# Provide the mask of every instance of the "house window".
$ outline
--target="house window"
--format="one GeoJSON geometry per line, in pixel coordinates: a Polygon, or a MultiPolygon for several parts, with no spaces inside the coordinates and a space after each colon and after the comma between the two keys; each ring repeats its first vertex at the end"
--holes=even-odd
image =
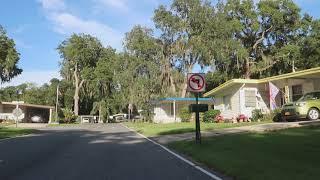
{"type": "Polygon", "coordinates": [[[257,102],[256,97],[256,91],[254,90],[245,90],[245,107],[256,107],[256,100],[257,102]]]}
{"type": "Polygon", "coordinates": [[[228,96],[223,96],[223,101],[225,111],[226,110],[230,110],[231,108],[231,95],[226,95],[228,96]]]}
{"type": "Polygon", "coordinates": [[[293,101],[297,101],[301,96],[302,98],[303,93],[302,89],[302,85],[296,85],[292,86],[292,99],[293,101]]]}

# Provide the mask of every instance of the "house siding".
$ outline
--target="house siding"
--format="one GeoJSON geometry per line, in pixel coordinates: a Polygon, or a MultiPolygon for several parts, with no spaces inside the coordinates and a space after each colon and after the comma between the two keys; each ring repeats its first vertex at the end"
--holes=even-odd
{"type": "Polygon", "coordinates": [[[314,87],[315,92],[316,91],[320,91],[320,80],[318,79],[314,79],[313,81],[314,87]]]}
{"type": "Polygon", "coordinates": [[[214,97],[215,103],[214,102],[215,109],[219,110],[221,111],[221,115],[226,119],[231,119],[239,115],[239,109],[240,111],[239,102],[239,90],[241,86],[238,85],[231,88],[227,91],[227,93],[220,94],[218,95],[220,96],[214,97]],[[225,105],[223,101],[223,97],[225,96],[229,96],[230,94],[230,105],[231,105],[230,109],[225,109],[225,105]]]}
{"type": "MultiPolygon", "coordinates": [[[[168,123],[181,122],[181,118],[179,116],[179,112],[184,108],[189,108],[187,107],[191,104],[195,104],[196,103],[191,101],[185,102],[181,102],[177,101],[175,105],[176,113],[176,117],[175,119],[172,111],[171,113],[171,103],[169,102],[161,102],[157,104],[156,105],[153,109],[154,113],[153,120],[154,123],[168,123]]],[[[208,102],[204,102],[200,101],[199,104],[208,104],[209,108],[213,105],[213,101],[208,102]]],[[[194,113],[193,114],[194,116],[194,113]]]]}
{"type": "MultiPolygon", "coordinates": [[[[178,116],[178,111],[176,111],[176,120],[172,114],[171,116],[171,105],[169,104],[160,104],[159,106],[154,108],[154,113],[155,115],[153,119],[153,122],[158,123],[166,123],[181,122],[181,120],[178,116]]],[[[177,107],[176,108],[177,110],[177,107]]]]}
{"type": "MultiPolygon", "coordinates": [[[[240,114],[244,114],[249,117],[253,116],[252,115],[252,110],[257,109],[261,109],[263,114],[270,113],[269,98],[269,88],[267,83],[263,83],[259,84],[238,84],[233,86],[227,90],[222,92],[217,96],[215,96],[215,109],[221,110],[221,114],[225,119],[229,119],[236,118],[240,114]],[[245,106],[244,91],[247,90],[255,90],[257,99],[256,98],[257,103],[255,107],[247,108],[245,106]],[[226,109],[223,101],[223,97],[230,95],[231,107],[230,109],[226,109]]],[[[310,92],[320,88],[320,83],[315,83],[315,80],[306,79],[308,80],[302,79],[290,79],[286,81],[281,81],[273,82],[279,89],[283,88],[287,84],[289,87],[290,95],[290,99],[292,102],[292,86],[297,85],[302,85],[303,94],[304,93],[310,92]]],[[[281,107],[282,101],[281,103],[282,92],[280,91],[276,98],[276,102],[278,105],[278,107],[281,107]]]]}

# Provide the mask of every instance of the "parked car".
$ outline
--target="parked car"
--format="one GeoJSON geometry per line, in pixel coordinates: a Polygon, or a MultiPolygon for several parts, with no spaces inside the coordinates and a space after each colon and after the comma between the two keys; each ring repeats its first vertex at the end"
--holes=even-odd
{"type": "Polygon", "coordinates": [[[43,118],[39,116],[35,115],[36,116],[31,117],[31,121],[34,123],[39,123],[43,122],[43,118]]]}
{"type": "Polygon", "coordinates": [[[284,105],[281,113],[283,120],[288,121],[296,120],[301,119],[305,119],[306,118],[310,120],[315,120],[320,118],[320,91],[315,91],[317,92],[312,92],[304,94],[299,100],[293,103],[289,103],[284,105]]]}
{"type": "Polygon", "coordinates": [[[128,115],[127,114],[119,113],[121,114],[117,114],[110,116],[109,115],[109,119],[116,121],[123,121],[127,119],[128,117],[128,115]]]}

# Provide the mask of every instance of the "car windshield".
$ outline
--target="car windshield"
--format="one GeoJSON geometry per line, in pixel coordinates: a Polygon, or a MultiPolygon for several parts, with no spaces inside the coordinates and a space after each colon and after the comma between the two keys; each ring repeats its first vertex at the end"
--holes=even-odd
{"type": "Polygon", "coordinates": [[[304,101],[309,100],[320,99],[320,92],[311,92],[313,93],[308,93],[302,96],[298,101],[304,101]]]}

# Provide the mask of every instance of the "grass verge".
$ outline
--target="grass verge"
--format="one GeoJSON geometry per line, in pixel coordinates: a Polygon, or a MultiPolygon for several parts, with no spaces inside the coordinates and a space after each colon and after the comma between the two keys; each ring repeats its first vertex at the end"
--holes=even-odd
{"type": "Polygon", "coordinates": [[[319,154],[320,150],[320,127],[310,127],[296,128],[266,133],[253,133],[221,136],[209,138],[204,138],[202,144],[198,145],[191,141],[184,141],[172,143],[168,146],[190,157],[196,161],[204,164],[212,168],[237,179],[249,180],[266,179],[270,180],[283,179],[297,180],[306,179],[318,179],[320,176],[320,158],[319,154]]]}
{"type": "MultiPolygon", "coordinates": [[[[137,131],[138,132],[143,134],[147,136],[168,135],[169,134],[179,134],[183,133],[192,132],[195,130],[195,123],[189,123],[185,122],[179,123],[157,124],[153,123],[149,123],[137,122],[139,123],[126,122],[125,125],[137,131]]],[[[251,122],[249,123],[201,123],[201,131],[208,131],[212,130],[228,128],[253,125],[267,123],[269,122],[251,122]]]]}
{"type": "Polygon", "coordinates": [[[0,139],[8,138],[13,137],[24,135],[30,134],[32,133],[36,131],[32,129],[13,128],[9,127],[0,127],[0,139]]]}

